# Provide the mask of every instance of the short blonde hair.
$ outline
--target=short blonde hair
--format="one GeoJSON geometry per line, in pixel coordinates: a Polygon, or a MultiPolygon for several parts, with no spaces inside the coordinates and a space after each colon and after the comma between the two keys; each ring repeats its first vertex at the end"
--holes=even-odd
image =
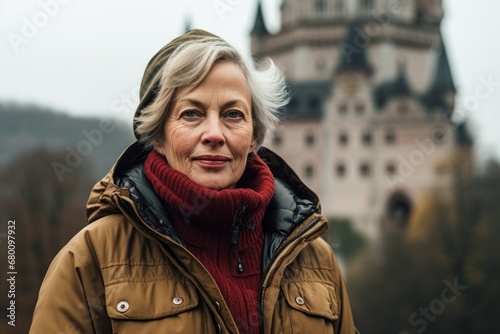
{"type": "Polygon", "coordinates": [[[176,48],[155,76],[154,82],[158,83],[158,87],[149,89],[157,89],[157,93],[152,102],[143,109],[134,121],[136,125],[135,131],[141,143],[148,149],[152,149],[154,141],[164,141],[164,135],[163,131],[165,122],[168,116],[169,110],[177,90],[188,87],[195,87],[203,81],[216,62],[223,61],[231,61],[240,67],[246,77],[252,99],[252,116],[254,131],[254,138],[260,147],[267,132],[273,129],[278,119],[278,110],[287,103],[289,99],[283,74],[270,58],[262,58],[255,66],[243,58],[237,50],[225,41],[217,37],[205,37],[200,39],[187,41],[176,48]]]}

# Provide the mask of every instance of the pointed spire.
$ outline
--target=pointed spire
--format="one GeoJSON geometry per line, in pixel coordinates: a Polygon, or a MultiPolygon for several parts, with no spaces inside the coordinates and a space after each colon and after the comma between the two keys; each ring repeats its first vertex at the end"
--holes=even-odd
{"type": "Polygon", "coordinates": [[[362,30],[362,24],[358,21],[352,21],[349,25],[344,39],[340,46],[340,59],[336,69],[337,73],[347,71],[364,71],[371,75],[373,69],[367,58],[365,49],[368,47],[368,42],[366,36],[362,30]]]}
{"type": "Polygon", "coordinates": [[[251,35],[259,38],[264,37],[270,35],[266,27],[264,19],[262,5],[262,1],[258,0],[256,16],[254,25],[251,31],[251,35]]]}
{"type": "Polygon", "coordinates": [[[186,15],[184,21],[184,32],[186,32],[192,29],[192,21],[190,16],[188,15],[186,15]]]}
{"type": "Polygon", "coordinates": [[[454,84],[448,59],[446,51],[442,37],[441,37],[439,53],[435,75],[431,88],[432,89],[442,92],[450,91],[454,93],[456,92],[456,88],[454,84]]]}
{"type": "Polygon", "coordinates": [[[423,103],[428,107],[432,109],[437,107],[446,109],[448,113],[451,113],[454,107],[454,95],[456,92],[456,88],[453,80],[447,55],[442,36],[441,35],[440,48],[433,80],[428,90],[421,98],[423,103]],[[452,97],[449,97],[450,93],[452,97]]]}
{"type": "Polygon", "coordinates": [[[398,64],[398,72],[397,77],[394,83],[393,89],[393,95],[402,96],[409,96],[413,93],[412,92],[408,83],[406,75],[406,70],[405,72],[406,65],[404,60],[401,60],[398,64]]]}
{"type": "Polygon", "coordinates": [[[468,122],[464,121],[457,124],[456,123],[455,130],[455,139],[458,144],[465,145],[469,145],[469,146],[473,145],[473,139],[468,129],[468,122]]]}
{"type": "Polygon", "coordinates": [[[393,80],[384,83],[377,87],[375,91],[375,101],[378,108],[382,109],[389,100],[395,97],[409,96],[413,96],[413,93],[407,79],[406,72],[406,65],[404,61],[400,61],[398,65],[397,77],[393,80]]]}

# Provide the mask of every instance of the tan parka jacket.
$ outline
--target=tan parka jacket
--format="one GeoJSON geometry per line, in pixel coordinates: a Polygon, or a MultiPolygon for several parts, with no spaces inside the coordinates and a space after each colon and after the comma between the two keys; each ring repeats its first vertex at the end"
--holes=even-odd
{"type": "MultiPolygon", "coordinates": [[[[192,255],[178,238],[160,201],[150,186],[142,167],[146,153],[136,142],[125,151],[108,175],[94,187],[87,204],[89,225],[77,234],[59,253],[52,262],[41,287],[30,332],[34,334],[85,333],[113,333],[126,334],[149,333],[239,333],[235,322],[213,278],[200,262],[192,255]]],[[[349,301],[337,261],[329,245],[319,237],[327,228],[326,221],[319,213],[319,203],[317,197],[301,183],[297,176],[277,155],[262,147],[258,154],[269,166],[275,177],[275,194],[267,209],[264,221],[265,241],[263,257],[263,273],[259,302],[259,312],[249,317],[260,324],[262,333],[310,333],[351,334],[355,332],[349,301]]]]}

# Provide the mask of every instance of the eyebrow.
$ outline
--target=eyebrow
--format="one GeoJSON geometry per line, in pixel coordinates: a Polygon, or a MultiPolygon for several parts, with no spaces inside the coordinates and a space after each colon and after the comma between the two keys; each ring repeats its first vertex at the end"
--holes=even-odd
{"type": "MultiPolygon", "coordinates": [[[[187,98],[183,99],[182,98],[179,102],[181,103],[188,102],[194,105],[199,108],[204,109],[206,109],[206,105],[200,101],[195,99],[187,98]]],[[[224,109],[226,108],[234,105],[240,103],[244,104],[246,107],[246,103],[242,100],[238,99],[234,99],[227,102],[222,105],[222,109],[224,109]]]]}

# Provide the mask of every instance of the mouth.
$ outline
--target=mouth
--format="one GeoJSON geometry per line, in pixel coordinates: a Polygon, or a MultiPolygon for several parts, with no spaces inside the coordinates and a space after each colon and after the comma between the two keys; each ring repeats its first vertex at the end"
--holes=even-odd
{"type": "Polygon", "coordinates": [[[230,160],[230,158],[224,156],[214,155],[203,155],[201,156],[197,156],[192,159],[195,162],[206,168],[221,168],[225,166],[230,160]]]}

